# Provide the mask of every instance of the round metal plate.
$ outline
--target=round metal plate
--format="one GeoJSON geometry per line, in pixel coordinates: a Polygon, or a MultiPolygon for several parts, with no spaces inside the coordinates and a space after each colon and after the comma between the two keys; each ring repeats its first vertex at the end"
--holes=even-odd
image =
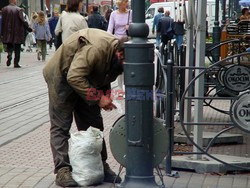
{"type": "Polygon", "coordinates": [[[250,133],[250,92],[246,92],[239,96],[237,100],[235,100],[231,106],[230,112],[231,111],[230,115],[231,119],[236,125],[237,126],[242,130],[250,133]]]}
{"type": "Polygon", "coordinates": [[[224,83],[227,88],[233,90],[233,91],[237,91],[239,92],[247,90],[250,86],[250,70],[248,67],[240,65],[234,65],[236,66],[232,66],[225,71],[224,76],[224,83]]]}
{"type": "MultiPolygon", "coordinates": [[[[126,152],[125,154],[127,142],[126,141],[126,127],[125,116],[122,116],[115,122],[110,132],[109,137],[110,148],[112,153],[114,157],[119,163],[125,167],[126,167],[126,161],[125,163],[126,157],[126,152]]],[[[164,121],[160,119],[154,118],[154,123],[153,128],[154,132],[153,145],[153,165],[154,167],[161,163],[167,153],[167,147],[168,141],[166,128],[163,125],[164,121]]]]}
{"type": "Polygon", "coordinates": [[[226,65],[222,67],[221,67],[218,72],[217,79],[220,85],[223,86],[224,86],[224,74],[227,69],[231,66],[233,65],[226,65]]]}

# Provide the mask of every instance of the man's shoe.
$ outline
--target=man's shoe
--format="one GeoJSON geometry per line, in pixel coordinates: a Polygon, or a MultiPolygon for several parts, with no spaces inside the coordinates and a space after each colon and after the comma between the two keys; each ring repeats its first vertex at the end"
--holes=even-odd
{"type": "Polygon", "coordinates": [[[18,64],[14,65],[14,68],[20,68],[22,67],[18,64]]]}
{"type": "Polygon", "coordinates": [[[10,66],[11,62],[11,59],[8,59],[6,63],[7,66],[10,66]]]}
{"type": "Polygon", "coordinates": [[[115,172],[110,169],[109,165],[105,162],[103,162],[104,170],[104,182],[113,183],[121,183],[122,179],[117,175],[116,176],[115,172]]]}
{"type": "Polygon", "coordinates": [[[56,185],[63,187],[77,187],[78,185],[78,183],[72,178],[72,174],[69,167],[64,167],[60,169],[59,169],[57,174],[56,177],[56,185]]]}

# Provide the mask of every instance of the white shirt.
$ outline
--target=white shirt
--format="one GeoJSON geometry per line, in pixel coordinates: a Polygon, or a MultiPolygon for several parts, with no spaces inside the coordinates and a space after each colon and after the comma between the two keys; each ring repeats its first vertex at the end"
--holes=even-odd
{"type": "Polygon", "coordinates": [[[60,17],[59,18],[58,22],[55,29],[55,34],[58,35],[60,31],[61,33],[62,31],[62,42],[64,42],[66,38],[67,38],[72,34],[75,32],[88,27],[87,23],[84,17],[78,12],[69,12],[63,11],[60,17]]]}

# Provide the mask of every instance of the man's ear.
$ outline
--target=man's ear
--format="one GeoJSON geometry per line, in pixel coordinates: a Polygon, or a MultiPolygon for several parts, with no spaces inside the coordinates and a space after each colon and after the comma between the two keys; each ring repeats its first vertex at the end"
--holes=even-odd
{"type": "Polygon", "coordinates": [[[78,40],[79,44],[78,42],[79,48],[81,48],[87,44],[87,42],[85,38],[81,36],[80,36],[78,40]]]}
{"type": "Polygon", "coordinates": [[[119,60],[120,58],[120,60],[123,59],[124,59],[124,52],[122,51],[116,51],[116,54],[119,60]]]}

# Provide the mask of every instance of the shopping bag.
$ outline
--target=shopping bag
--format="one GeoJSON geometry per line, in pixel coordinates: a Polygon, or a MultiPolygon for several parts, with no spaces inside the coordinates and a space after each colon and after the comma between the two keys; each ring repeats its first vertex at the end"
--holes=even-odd
{"type": "Polygon", "coordinates": [[[71,138],[69,140],[69,155],[70,163],[72,167],[72,175],[74,179],[78,184],[82,186],[86,186],[98,184],[103,182],[104,176],[103,164],[102,162],[101,155],[103,140],[103,133],[97,128],[90,127],[85,131],[79,131],[75,133],[71,134],[71,138]]]}

